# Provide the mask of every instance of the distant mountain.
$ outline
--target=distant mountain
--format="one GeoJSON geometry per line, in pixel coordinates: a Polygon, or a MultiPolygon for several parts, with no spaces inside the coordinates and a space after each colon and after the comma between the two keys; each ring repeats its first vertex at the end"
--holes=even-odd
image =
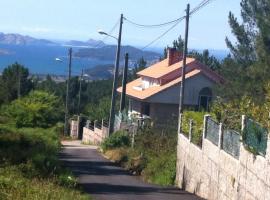
{"type": "MultiPolygon", "coordinates": [[[[114,45],[107,45],[100,48],[89,48],[79,49],[75,54],[76,57],[88,58],[92,58],[102,60],[114,60],[115,58],[116,50],[116,46],[114,45]]],[[[139,49],[132,46],[122,46],[121,49],[121,60],[125,59],[124,58],[125,53],[129,53],[130,62],[131,61],[136,61],[142,57],[146,60],[149,61],[157,60],[162,56],[158,53],[150,51],[144,51],[139,49]]]]}
{"type": "Polygon", "coordinates": [[[106,45],[105,43],[99,40],[89,39],[88,41],[84,41],[72,40],[65,43],[63,44],[65,45],[79,47],[96,47],[98,45],[100,47],[102,47],[106,45]]]}
{"type": "Polygon", "coordinates": [[[18,45],[49,45],[56,44],[48,40],[42,39],[37,39],[29,36],[25,36],[18,34],[8,33],[10,34],[5,34],[0,32],[0,44],[18,45]]]}
{"type": "Polygon", "coordinates": [[[107,65],[98,65],[92,68],[88,69],[85,70],[85,73],[89,75],[89,79],[92,80],[98,80],[109,79],[113,77],[113,73],[114,65],[110,64],[105,64],[107,65]]]}

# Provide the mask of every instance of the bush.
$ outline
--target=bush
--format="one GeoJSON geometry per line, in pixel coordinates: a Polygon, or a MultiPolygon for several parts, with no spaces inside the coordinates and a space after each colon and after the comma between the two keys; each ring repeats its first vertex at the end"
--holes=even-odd
{"type": "Polygon", "coordinates": [[[18,164],[30,162],[32,163],[36,170],[38,170],[41,175],[44,174],[44,175],[49,174],[56,170],[56,168],[58,165],[58,161],[57,154],[60,149],[60,143],[58,135],[56,128],[44,129],[38,128],[32,129],[30,128],[18,129],[10,127],[11,128],[0,126],[0,163],[4,163],[7,162],[11,164],[18,164]]]}
{"type": "Polygon", "coordinates": [[[205,112],[185,111],[187,112],[184,112],[182,124],[182,132],[186,135],[188,136],[189,134],[190,121],[191,119],[193,120],[192,133],[192,141],[194,144],[201,145],[203,128],[204,115],[209,114],[205,112]]]}
{"type": "Polygon", "coordinates": [[[161,185],[174,185],[176,174],[176,151],[172,152],[173,153],[164,152],[158,156],[148,156],[148,160],[146,167],[143,171],[143,174],[146,179],[150,182],[161,185]]]}
{"type": "Polygon", "coordinates": [[[9,105],[5,107],[5,113],[9,116],[13,118],[17,127],[40,127],[45,128],[50,127],[56,124],[61,118],[63,111],[59,98],[53,95],[46,92],[38,91],[33,91],[26,96],[20,99],[15,100],[9,105]]]}
{"type": "Polygon", "coordinates": [[[126,147],[130,146],[130,138],[127,133],[128,132],[122,131],[118,131],[114,133],[110,136],[111,137],[106,138],[101,145],[101,146],[104,152],[105,151],[109,149],[112,149],[122,147],[126,147]]]}

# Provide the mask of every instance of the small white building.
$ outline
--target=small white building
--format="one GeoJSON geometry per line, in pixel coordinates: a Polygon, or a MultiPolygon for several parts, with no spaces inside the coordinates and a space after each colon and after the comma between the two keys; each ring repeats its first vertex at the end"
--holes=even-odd
{"type": "MultiPolygon", "coordinates": [[[[153,121],[164,122],[174,116],[178,116],[178,112],[180,92],[180,87],[182,79],[182,73],[183,59],[182,54],[174,49],[170,48],[168,51],[168,58],[161,61],[137,73],[139,78],[127,84],[126,89],[126,93],[130,100],[129,113],[143,117],[150,117],[153,121]]],[[[215,96],[213,92],[213,87],[224,82],[223,78],[215,72],[195,59],[187,57],[185,90],[184,95],[184,107],[192,107],[196,109],[208,109],[210,103],[215,96]]],[[[120,86],[117,91],[121,93],[122,89],[120,86]]]]}

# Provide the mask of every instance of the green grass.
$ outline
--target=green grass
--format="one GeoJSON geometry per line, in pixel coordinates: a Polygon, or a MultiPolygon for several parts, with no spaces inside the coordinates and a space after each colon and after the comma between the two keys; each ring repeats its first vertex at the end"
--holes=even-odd
{"type": "Polygon", "coordinates": [[[25,200],[32,200],[37,199],[41,200],[46,199],[68,199],[89,199],[90,197],[82,193],[77,186],[77,182],[73,175],[69,171],[62,167],[60,162],[58,159],[58,154],[61,147],[59,134],[62,129],[62,125],[59,124],[51,128],[16,128],[12,123],[2,123],[0,126],[0,200],[25,200]]]}
{"type": "Polygon", "coordinates": [[[0,199],[3,200],[47,200],[51,199],[64,200],[75,200],[73,199],[83,200],[90,199],[90,197],[81,193],[79,190],[75,190],[65,186],[61,186],[59,183],[59,179],[55,177],[47,178],[28,178],[24,175],[19,166],[9,166],[5,167],[0,167],[0,199]]]}
{"type": "Polygon", "coordinates": [[[138,175],[141,175],[144,180],[148,182],[165,186],[170,185],[174,185],[176,173],[176,153],[177,135],[176,131],[172,133],[159,133],[152,129],[145,129],[138,133],[135,138],[135,142],[133,150],[129,145],[124,145],[105,149],[105,155],[130,171],[138,175]]]}

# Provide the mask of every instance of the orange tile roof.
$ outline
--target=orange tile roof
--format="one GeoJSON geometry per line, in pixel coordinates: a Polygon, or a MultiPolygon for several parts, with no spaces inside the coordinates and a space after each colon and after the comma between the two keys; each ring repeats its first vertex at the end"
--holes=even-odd
{"type": "MultiPolygon", "coordinates": [[[[172,72],[177,69],[179,69],[181,68],[183,64],[183,60],[172,65],[168,66],[168,58],[167,58],[141,71],[137,73],[140,76],[145,76],[155,78],[160,78],[172,72]]],[[[189,58],[188,56],[187,61],[187,65],[191,63],[196,60],[193,58],[189,58]]]]}
{"type": "MultiPolygon", "coordinates": [[[[182,77],[179,77],[163,85],[159,86],[153,86],[143,90],[142,91],[132,88],[138,86],[142,84],[142,80],[143,79],[139,78],[127,84],[126,89],[126,94],[129,96],[135,97],[136,98],[142,100],[146,99],[153,95],[165,90],[168,88],[173,86],[181,82],[182,81],[182,77]]],[[[186,74],[186,79],[187,79],[194,76],[195,75],[199,74],[201,71],[201,70],[196,69],[186,74]]],[[[122,89],[122,87],[120,87],[116,90],[121,93],[122,89]]]]}

